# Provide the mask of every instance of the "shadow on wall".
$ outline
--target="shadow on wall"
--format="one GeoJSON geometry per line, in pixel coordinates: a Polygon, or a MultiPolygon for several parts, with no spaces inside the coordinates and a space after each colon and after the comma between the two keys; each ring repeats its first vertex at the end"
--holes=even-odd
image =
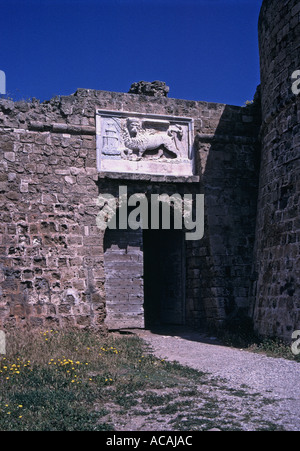
{"type": "Polygon", "coordinates": [[[213,138],[201,134],[197,136],[199,165],[202,172],[202,184],[205,196],[206,226],[206,232],[201,244],[202,250],[200,254],[200,291],[208,325],[220,326],[225,322],[234,324],[249,315],[249,293],[255,235],[257,203],[259,176],[260,146],[258,140],[258,134],[260,126],[260,102],[244,108],[225,106],[219,123],[213,138]]]}

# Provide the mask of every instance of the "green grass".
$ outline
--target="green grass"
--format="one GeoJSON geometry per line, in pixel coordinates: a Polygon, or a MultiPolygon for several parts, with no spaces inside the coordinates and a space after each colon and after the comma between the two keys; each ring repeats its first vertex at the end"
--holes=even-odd
{"type": "Polygon", "coordinates": [[[251,325],[247,322],[243,323],[235,329],[232,327],[221,329],[217,331],[212,331],[213,334],[217,335],[221,342],[226,346],[247,350],[251,352],[264,354],[270,357],[279,358],[300,362],[300,355],[294,355],[291,348],[292,342],[288,344],[277,338],[270,338],[260,337],[256,334],[254,332],[251,325]]]}
{"type": "Polygon", "coordinates": [[[291,345],[288,345],[280,340],[276,339],[264,339],[259,342],[251,345],[247,348],[252,352],[263,353],[269,357],[282,358],[289,360],[295,361],[300,363],[300,355],[294,355],[291,349],[291,345]]]}
{"type": "Polygon", "coordinates": [[[124,409],[129,409],[137,405],[136,392],[141,391],[146,392],[142,397],[146,406],[163,405],[169,397],[160,397],[146,390],[151,390],[186,385],[185,379],[192,374],[201,380],[201,374],[155,358],[148,353],[143,342],[135,337],[110,338],[106,339],[89,332],[62,332],[50,331],[8,335],[7,340],[7,355],[0,358],[0,431],[74,431],[93,430],[97,431],[114,429],[113,424],[100,420],[108,413],[105,407],[106,403],[113,402],[124,409]]]}

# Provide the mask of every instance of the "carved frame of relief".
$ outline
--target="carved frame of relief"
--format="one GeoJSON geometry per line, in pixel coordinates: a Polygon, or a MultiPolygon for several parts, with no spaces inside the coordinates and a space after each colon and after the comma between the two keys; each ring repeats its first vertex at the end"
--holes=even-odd
{"type": "Polygon", "coordinates": [[[127,112],[96,110],[97,159],[97,168],[99,173],[117,173],[186,176],[194,176],[194,122],[192,118],[127,112]]]}

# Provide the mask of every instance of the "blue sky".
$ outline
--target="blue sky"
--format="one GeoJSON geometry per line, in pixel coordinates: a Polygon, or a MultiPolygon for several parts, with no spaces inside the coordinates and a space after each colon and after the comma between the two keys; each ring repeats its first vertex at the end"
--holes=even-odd
{"type": "Polygon", "coordinates": [[[259,83],[259,58],[257,36],[257,23],[262,0],[0,0],[0,67],[6,74],[8,94],[15,99],[35,97],[43,101],[57,95],[70,95],[80,88],[127,92],[133,82],[160,80],[165,81],[170,87],[169,97],[242,105],[247,100],[251,100],[259,83]]]}

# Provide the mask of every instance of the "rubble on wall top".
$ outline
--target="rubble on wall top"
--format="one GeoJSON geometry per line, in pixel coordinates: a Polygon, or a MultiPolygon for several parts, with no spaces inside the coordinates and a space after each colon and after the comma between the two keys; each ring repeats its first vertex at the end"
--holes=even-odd
{"type": "Polygon", "coordinates": [[[154,97],[167,97],[168,93],[169,93],[170,89],[166,84],[165,82],[157,81],[149,82],[143,81],[139,81],[141,82],[133,83],[130,88],[129,93],[132,94],[140,94],[149,96],[154,97]]]}

